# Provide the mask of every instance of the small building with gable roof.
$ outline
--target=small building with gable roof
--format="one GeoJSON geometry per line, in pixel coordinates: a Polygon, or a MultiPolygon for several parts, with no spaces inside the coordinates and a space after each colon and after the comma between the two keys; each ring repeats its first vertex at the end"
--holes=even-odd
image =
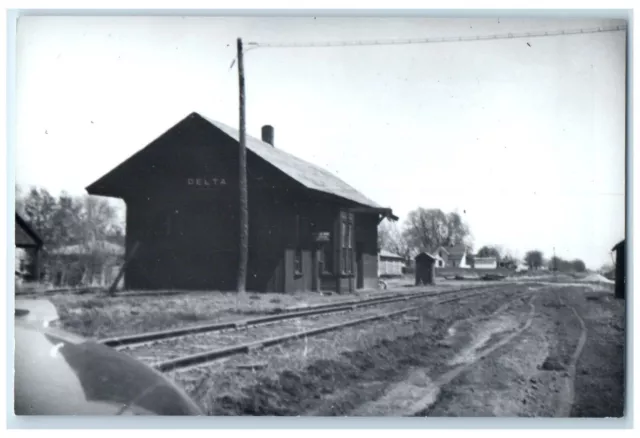
{"type": "Polygon", "coordinates": [[[38,281],[40,279],[41,263],[41,259],[40,254],[44,243],[41,237],[25,219],[20,214],[15,213],[15,232],[16,262],[16,278],[38,281]]]}

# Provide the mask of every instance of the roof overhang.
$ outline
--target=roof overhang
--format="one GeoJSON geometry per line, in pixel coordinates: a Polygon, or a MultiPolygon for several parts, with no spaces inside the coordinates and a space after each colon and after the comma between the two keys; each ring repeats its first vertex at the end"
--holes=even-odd
{"type": "Polygon", "coordinates": [[[626,239],[623,239],[623,240],[619,242],[613,247],[611,251],[616,251],[616,250],[624,245],[625,245],[626,239]]]}
{"type": "Polygon", "coordinates": [[[364,207],[354,207],[347,209],[351,212],[356,213],[365,213],[376,214],[381,215],[383,219],[386,218],[395,221],[397,221],[399,218],[393,214],[392,209],[388,208],[364,207]]]}
{"type": "Polygon", "coordinates": [[[15,219],[16,225],[22,228],[33,240],[35,244],[17,244],[16,246],[20,248],[41,248],[44,243],[42,239],[28,223],[16,212],[15,219]]]}

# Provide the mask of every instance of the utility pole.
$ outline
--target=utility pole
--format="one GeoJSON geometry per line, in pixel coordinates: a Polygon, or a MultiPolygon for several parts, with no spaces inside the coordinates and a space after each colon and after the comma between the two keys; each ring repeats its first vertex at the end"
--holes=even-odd
{"type": "Polygon", "coordinates": [[[248,260],[248,196],[246,158],[245,93],[244,67],[243,58],[243,44],[241,38],[237,38],[237,54],[239,86],[239,193],[239,250],[237,280],[237,292],[240,294],[246,292],[246,280],[248,260]]]}

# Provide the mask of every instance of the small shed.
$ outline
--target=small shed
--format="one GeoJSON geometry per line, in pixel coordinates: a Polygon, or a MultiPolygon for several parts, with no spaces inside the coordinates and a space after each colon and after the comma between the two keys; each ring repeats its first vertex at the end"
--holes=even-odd
{"type": "Polygon", "coordinates": [[[32,277],[37,281],[40,277],[40,253],[43,246],[43,240],[33,229],[17,212],[15,215],[15,248],[24,250],[28,253],[31,260],[31,266],[29,270],[32,277]]]}
{"type": "Polygon", "coordinates": [[[626,239],[616,244],[612,249],[616,254],[615,258],[616,262],[615,271],[615,297],[619,299],[625,299],[626,275],[626,271],[625,267],[626,259],[625,255],[626,247],[626,239]]]}
{"type": "Polygon", "coordinates": [[[399,255],[386,250],[380,250],[379,255],[378,265],[379,277],[393,277],[402,276],[405,263],[404,258],[399,255]]]}
{"type": "Polygon", "coordinates": [[[435,283],[435,267],[436,257],[426,252],[422,252],[415,257],[415,271],[416,285],[431,285],[435,283]]]}

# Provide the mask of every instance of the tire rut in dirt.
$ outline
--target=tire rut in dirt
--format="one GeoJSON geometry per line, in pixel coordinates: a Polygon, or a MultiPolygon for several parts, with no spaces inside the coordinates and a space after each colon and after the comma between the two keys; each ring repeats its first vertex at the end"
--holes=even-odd
{"type": "MultiPolygon", "coordinates": [[[[384,392],[387,386],[403,378],[411,368],[431,366],[437,372],[438,363],[445,361],[437,356],[445,353],[447,349],[439,348],[437,344],[451,324],[456,320],[494,311],[519,291],[515,289],[510,291],[496,291],[493,295],[474,297],[464,304],[452,303],[425,309],[421,314],[420,319],[426,321],[419,332],[390,339],[383,339],[370,346],[336,354],[330,359],[320,358],[310,361],[304,369],[280,371],[275,377],[261,377],[253,384],[240,389],[231,384],[220,382],[218,389],[215,384],[205,392],[194,396],[200,399],[210,415],[321,415],[326,416],[345,415],[368,398],[377,396],[384,392]],[[223,385],[230,391],[220,390],[223,385]]],[[[390,320],[380,324],[407,324],[406,322],[390,320]]],[[[322,335],[329,340],[334,335],[322,335]]],[[[230,374],[228,378],[230,383],[234,377],[230,374]]],[[[209,379],[217,378],[213,374],[209,379]]]]}
{"type": "MultiPolygon", "coordinates": [[[[518,348],[522,336],[530,330],[535,319],[537,307],[531,303],[537,300],[532,298],[527,300],[517,299],[501,312],[490,315],[483,321],[478,321],[478,326],[469,328],[475,335],[479,335],[500,320],[508,319],[512,323],[508,325],[498,324],[504,329],[499,331],[490,331],[490,336],[483,338],[484,342],[477,344],[477,349],[463,361],[449,361],[451,366],[445,374],[431,376],[435,385],[429,392],[430,396],[426,400],[427,406],[418,411],[410,411],[407,415],[423,417],[468,417],[517,416],[521,410],[519,404],[524,395],[520,388],[522,379],[521,373],[523,364],[514,364],[510,359],[513,350],[518,348]]],[[[464,349],[459,351],[456,357],[467,356],[464,349]]],[[[419,408],[424,401],[420,401],[415,407],[419,408]]]]}
{"type": "Polygon", "coordinates": [[[625,416],[625,303],[615,299],[610,295],[574,295],[567,294],[566,301],[574,307],[582,317],[588,329],[587,340],[582,353],[577,363],[574,385],[575,389],[575,397],[571,412],[571,417],[595,418],[619,418],[625,416]]]}

